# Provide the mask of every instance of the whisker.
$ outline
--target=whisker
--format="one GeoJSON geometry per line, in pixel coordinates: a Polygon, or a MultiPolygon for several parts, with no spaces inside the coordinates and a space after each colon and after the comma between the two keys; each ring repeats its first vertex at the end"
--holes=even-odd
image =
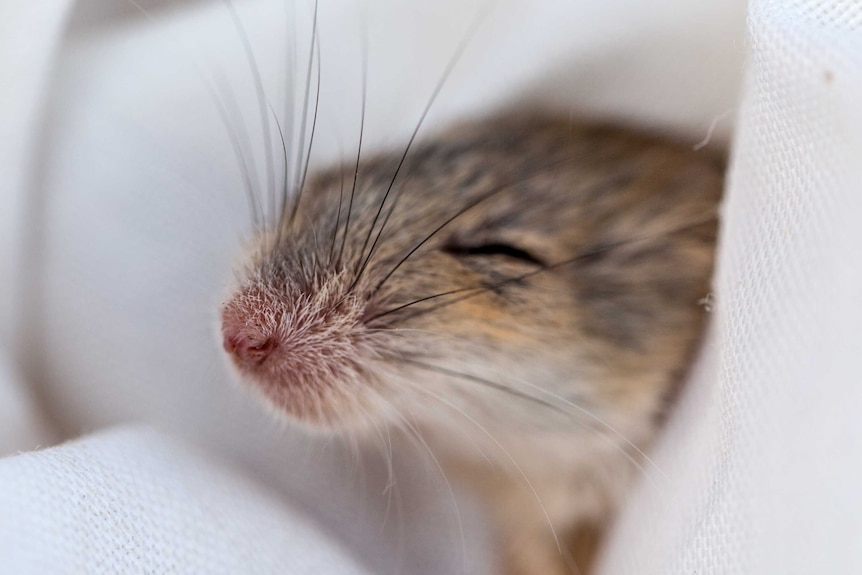
{"type": "MultiPolygon", "coordinates": [[[[255,170],[250,169],[244,151],[249,143],[249,138],[232,90],[226,80],[219,74],[213,73],[215,83],[218,87],[218,91],[208,83],[204,84],[213,99],[219,115],[228,135],[230,142],[238,161],[247,195],[253,224],[256,229],[264,228],[263,203],[259,193],[255,193],[260,184],[255,170]]],[[[254,161],[253,150],[250,154],[252,164],[254,161]]]]}
{"type": "MultiPolygon", "coordinates": [[[[487,291],[499,286],[481,286],[483,287],[465,288],[459,288],[419,298],[380,313],[373,316],[367,320],[368,323],[410,307],[417,305],[426,301],[459,293],[474,291],[478,290],[487,291]]],[[[411,318],[416,316],[407,316],[411,318]]]]}
{"type": "Polygon", "coordinates": [[[247,32],[231,0],[223,0],[227,8],[241,42],[252,75],[261,125],[265,157],[265,164],[267,183],[267,190],[271,197],[272,209],[274,213],[275,205],[274,163],[272,152],[272,145],[267,102],[260,73],[247,32]]]}
{"type": "Polygon", "coordinates": [[[399,543],[393,565],[392,573],[401,573],[404,559],[404,513],[403,502],[400,489],[395,477],[394,462],[394,450],[389,426],[385,424],[381,425],[372,417],[376,436],[380,439],[379,450],[387,469],[387,481],[382,493],[386,495],[386,503],[379,530],[380,534],[385,533],[394,499],[398,523],[396,531],[399,543]]]}
{"type": "Polygon", "coordinates": [[[465,340],[470,338],[468,336],[459,334],[448,334],[429,330],[410,328],[403,328],[387,327],[385,328],[367,328],[363,331],[375,333],[378,332],[392,333],[411,332],[427,334],[443,338],[450,338],[458,340],[465,340]]]}
{"type": "Polygon", "coordinates": [[[337,268],[341,267],[345,244],[349,231],[352,211],[358,180],[366,111],[367,87],[367,40],[366,35],[367,31],[363,23],[360,36],[362,60],[361,64],[362,75],[361,79],[362,85],[360,129],[356,159],[354,170],[354,175],[346,221],[345,229],[343,233],[341,246],[337,264],[337,268]]]}
{"type": "Polygon", "coordinates": [[[312,123],[308,147],[304,163],[302,176],[297,195],[296,202],[293,208],[294,212],[298,209],[307,178],[316,130],[318,115],[320,98],[321,80],[321,62],[320,35],[318,31],[316,35],[317,69],[317,76],[316,91],[312,123]]]}
{"type": "MultiPolygon", "coordinates": [[[[405,519],[404,502],[400,487],[394,475],[394,467],[390,483],[387,486],[387,507],[381,527],[381,533],[386,525],[386,519],[389,514],[390,503],[394,498],[397,521],[398,542],[397,555],[394,562],[393,573],[402,573],[403,569],[405,546],[405,519]]],[[[384,428],[386,431],[390,462],[393,458],[392,438],[388,426],[384,424],[384,428]]]]}
{"type": "MultiPolygon", "coordinates": [[[[428,364],[417,363],[410,360],[408,363],[446,375],[469,381],[476,382],[496,390],[501,391],[520,398],[527,399],[554,410],[567,416],[573,415],[558,406],[517,390],[509,386],[470,374],[428,364]]],[[[551,397],[589,417],[633,449],[640,456],[650,463],[653,468],[667,481],[667,477],[663,472],[643,451],[614,427],[601,418],[585,408],[555,394],[541,387],[518,378],[512,378],[517,382],[540,391],[551,397]]],[[[610,445],[619,451],[646,479],[651,479],[641,463],[636,459],[621,446],[611,441],[607,437],[602,435],[610,445]]],[[[585,426],[596,431],[597,429],[585,426]]]]}
{"type": "Polygon", "coordinates": [[[563,550],[557,533],[549,514],[542,500],[534,486],[522,468],[507,449],[482,425],[465,411],[456,405],[425,388],[420,386],[414,386],[423,392],[459,413],[472,423],[498,447],[512,464],[518,473],[525,482],[539,506],[546,520],[549,527],[558,551],[562,554],[563,550]]]}
{"type": "Polygon", "coordinates": [[[475,207],[502,192],[510,190],[525,183],[534,177],[537,177],[544,174],[547,170],[555,168],[567,163],[572,163],[573,159],[568,159],[554,163],[536,170],[535,172],[516,182],[505,184],[497,187],[487,192],[457,212],[437,227],[429,234],[425,238],[419,242],[400,260],[393,267],[376,286],[374,292],[378,291],[403,264],[424,245],[438,233],[452,222],[471,210],[475,207]]]}
{"type": "Polygon", "coordinates": [[[386,466],[387,478],[383,493],[387,495],[387,501],[380,527],[380,532],[384,531],[387,523],[392,501],[392,489],[397,487],[394,480],[393,457],[393,453],[391,435],[387,426],[382,426],[386,433],[385,438],[380,426],[377,421],[372,419],[376,435],[380,439],[379,450],[386,466]]]}
{"type": "Polygon", "coordinates": [[[284,92],[284,115],[287,135],[285,155],[286,155],[285,170],[281,201],[278,211],[281,222],[275,213],[273,217],[278,225],[277,240],[280,244],[282,223],[289,201],[290,188],[289,183],[289,165],[293,155],[294,123],[295,111],[294,90],[296,71],[296,19],[295,2],[284,2],[285,9],[290,6],[293,17],[285,11],[286,24],[285,31],[285,62],[286,66],[284,92]]]}
{"type": "Polygon", "coordinates": [[[328,259],[328,263],[331,267],[333,259],[334,250],[338,234],[342,209],[344,190],[344,173],[343,164],[339,164],[340,187],[339,192],[339,197],[336,220],[333,230],[328,259]]]}
{"type": "MultiPolygon", "coordinates": [[[[436,85],[415,127],[401,156],[385,193],[382,199],[359,253],[364,254],[384,206],[392,190],[396,180],[411,148],[430,110],[437,98],[479,27],[490,11],[492,4],[488,3],[483,8],[471,24],[449,61],[440,79],[436,85]]],[[[382,225],[378,235],[383,232],[382,225]]],[[[358,277],[353,283],[357,283],[358,277]]]]}
{"type": "MultiPolygon", "coordinates": [[[[199,66],[191,56],[187,56],[189,65],[194,71],[207,91],[216,108],[221,121],[226,131],[239,166],[244,187],[247,195],[250,215],[253,227],[259,229],[261,224],[255,203],[255,190],[257,186],[252,183],[252,175],[257,175],[250,169],[243,152],[242,137],[236,130],[230,118],[230,114],[219,93],[202,72],[199,66]]],[[[158,23],[156,17],[135,0],[125,0],[152,23],[158,23]]],[[[180,46],[183,46],[182,38],[174,37],[174,41],[180,46]]],[[[241,130],[244,123],[239,122],[241,130]]],[[[248,140],[246,134],[245,141],[248,140]]]]}
{"type": "Polygon", "coordinates": [[[519,398],[531,401],[565,414],[566,412],[553,404],[536,397],[521,392],[512,388],[481,377],[434,365],[411,359],[398,358],[398,361],[405,364],[412,365],[425,370],[435,372],[452,377],[455,377],[484,385],[495,390],[509,394],[519,398]]]}
{"type": "MultiPolygon", "coordinates": [[[[531,383],[520,378],[513,378],[519,383],[525,385],[558,401],[590,418],[604,428],[613,435],[622,441],[658,473],[661,475],[663,480],[669,479],[662,469],[641,449],[633,442],[613,426],[605,420],[591,411],[555,393],[540,386],[531,383]]],[[[646,477],[647,475],[646,470],[633,458],[627,452],[623,451],[627,456],[630,462],[634,464],[646,477]]]]}
{"type": "Polygon", "coordinates": [[[385,403],[389,405],[393,413],[400,421],[404,425],[404,429],[410,432],[406,437],[415,439],[426,451],[445,485],[454,510],[457,527],[461,541],[462,572],[466,574],[466,537],[460,510],[455,492],[439,460],[414,423],[408,420],[402,412],[391,402],[387,400],[379,393],[375,393],[376,397],[385,403]]]}
{"type": "MultiPolygon", "coordinates": [[[[315,3],[312,28],[312,36],[309,51],[309,56],[306,75],[305,91],[303,102],[299,142],[297,150],[297,156],[303,153],[305,146],[305,137],[307,122],[311,83],[311,75],[313,66],[314,56],[318,31],[318,1],[316,0],[315,3]]],[[[295,170],[295,177],[294,188],[297,189],[297,196],[293,202],[289,220],[289,225],[292,227],[300,200],[299,195],[301,194],[299,170],[295,170]]]]}
{"type": "Polygon", "coordinates": [[[712,221],[719,217],[713,212],[705,217],[683,225],[670,228],[657,232],[635,236],[601,246],[597,248],[526,273],[518,276],[513,276],[487,286],[472,288],[460,288],[424,297],[380,313],[368,319],[369,323],[374,320],[426,301],[462,292],[472,292],[429,308],[420,310],[404,317],[401,321],[412,319],[499,288],[509,284],[519,282],[542,273],[594,257],[614,249],[634,243],[651,239],[665,235],[681,232],[696,228],[712,221]]]}
{"type": "Polygon", "coordinates": [[[381,239],[382,232],[396,208],[397,208],[398,202],[401,196],[399,194],[394,200],[382,223],[380,230],[371,246],[368,254],[365,258],[363,263],[358,273],[354,279],[348,291],[349,293],[353,289],[367,267],[380,239],[381,239]]]}
{"type": "MultiPolygon", "coordinates": [[[[288,153],[283,130],[275,111],[270,104],[270,110],[276,125],[282,150],[283,164],[283,174],[282,185],[284,189],[288,186],[288,153]]],[[[281,241],[281,226],[278,226],[276,230],[276,237],[275,244],[278,245],[281,241]]],[[[272,216],[275,217],[275,211],[272,216]]]]}
{"type": "Polygon", "coordinates": [[[445,484],[454,508],[457,525],[457,529],[460,537],[461,549],[462,573],[466,573],[466,559],[467,555],[466,546],[466,537],[459,505],[453,488],[441,464],[431,448],[428,444],[415,425],[407,421],[404,422],[419,442],[427,451],[445,484]]]}

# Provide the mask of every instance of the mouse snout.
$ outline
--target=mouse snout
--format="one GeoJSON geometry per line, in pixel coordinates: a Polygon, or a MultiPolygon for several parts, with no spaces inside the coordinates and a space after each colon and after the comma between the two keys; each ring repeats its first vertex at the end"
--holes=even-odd
{"type": "Polygon", "coordinates": [[[259,366],[272,356],[282,342],[279,336],[280,313],[274,302],[268,301],[260,294],[243,292],[226,304],[223,310],[221,330],[223,348],[238,365],[245,367],[259,366]]]}
{"type": "Polygon", "coordinates": [[[277,341],[275,337],[262,337],[258,334],[251,334],[242,329],[227,323],[223,327],[223,346],[226,351],[240,362],[258,364],[263,362],[277,347],[277,341]]]}
{"type": "Polygon", "coordinates": [[[263,394],[276,407],[303,421],[329,425],[343,420],[347,411],[348,390],[355,390],[367,379],[360,345],[364,333],[360,318],[364,310],[363,302],[344,296],[343,290],[324,285],[315,290],[301,291],[290,286],[254,282],[238,288],[222,306],[220,339],[230,361],[245,381],[263,394]]]}

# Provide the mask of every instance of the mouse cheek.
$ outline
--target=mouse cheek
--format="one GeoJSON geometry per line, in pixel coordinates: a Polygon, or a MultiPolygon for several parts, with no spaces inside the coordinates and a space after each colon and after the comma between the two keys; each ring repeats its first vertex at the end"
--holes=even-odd
{"type": "Polygon", "coordinates": [[[449,332],[459,340],[497,349],[519,348],[523,345],[530,344],[527,340],[523,322],[515,316],[509,308],[496,301],[493,296],[482,296],[462,301],[441,310],[441,314],[429,319],[435,324],[432,329],[449,332]]]}

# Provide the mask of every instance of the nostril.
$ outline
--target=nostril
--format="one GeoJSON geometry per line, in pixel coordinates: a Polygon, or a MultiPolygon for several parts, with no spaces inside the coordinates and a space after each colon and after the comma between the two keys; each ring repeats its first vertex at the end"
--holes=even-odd
{"type": "Polygon", "coordinates": [[[223,346],[226,351],[240,360],[244,362],[254,362],[259,363],[266,359],[277,346],[276,340],[270,337],[263,340],[257,339],[252,339],[240,332],[231,333],[225,332],[223,338],[223,346]]]}
{"type": "Polygon", "coordinates": [[[236,352],[241,345],[241,338],[236,334],[231,334],[225,333],[223,336],[223,346],[225,351],[232,354],[236,352]]]}
{"type": "Polygon", "coordinates": [[[276,343],[274,339],[270,338],[259,344],[248,346],[248,353],[253,354],[266,356],[276,347],[276,343]]]}

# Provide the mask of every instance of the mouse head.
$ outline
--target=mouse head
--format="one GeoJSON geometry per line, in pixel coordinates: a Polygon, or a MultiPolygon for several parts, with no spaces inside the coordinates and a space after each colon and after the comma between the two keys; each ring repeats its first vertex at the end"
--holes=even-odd
{"type": "Polygon", "coordinates": [[[712,266],[716,206],[721,185],[721,164],[708,156],[630,132],[540,118],[500,119],[459,127],[412,149],[398,170],[401,151],[326,171],[310,179],[297,204],[287,208],[279,225],[259,233],[239,270],[236,283],[222,309],[222,344],[243,379],[261,392],[277,410],[308,424],[329,429],[417,419],[451,420],[458,411],[491,425],[571,426],[572,413],[564,406],[574,402],[607,419],[649,421],[682,369],[698,334],[712,266]]]}

